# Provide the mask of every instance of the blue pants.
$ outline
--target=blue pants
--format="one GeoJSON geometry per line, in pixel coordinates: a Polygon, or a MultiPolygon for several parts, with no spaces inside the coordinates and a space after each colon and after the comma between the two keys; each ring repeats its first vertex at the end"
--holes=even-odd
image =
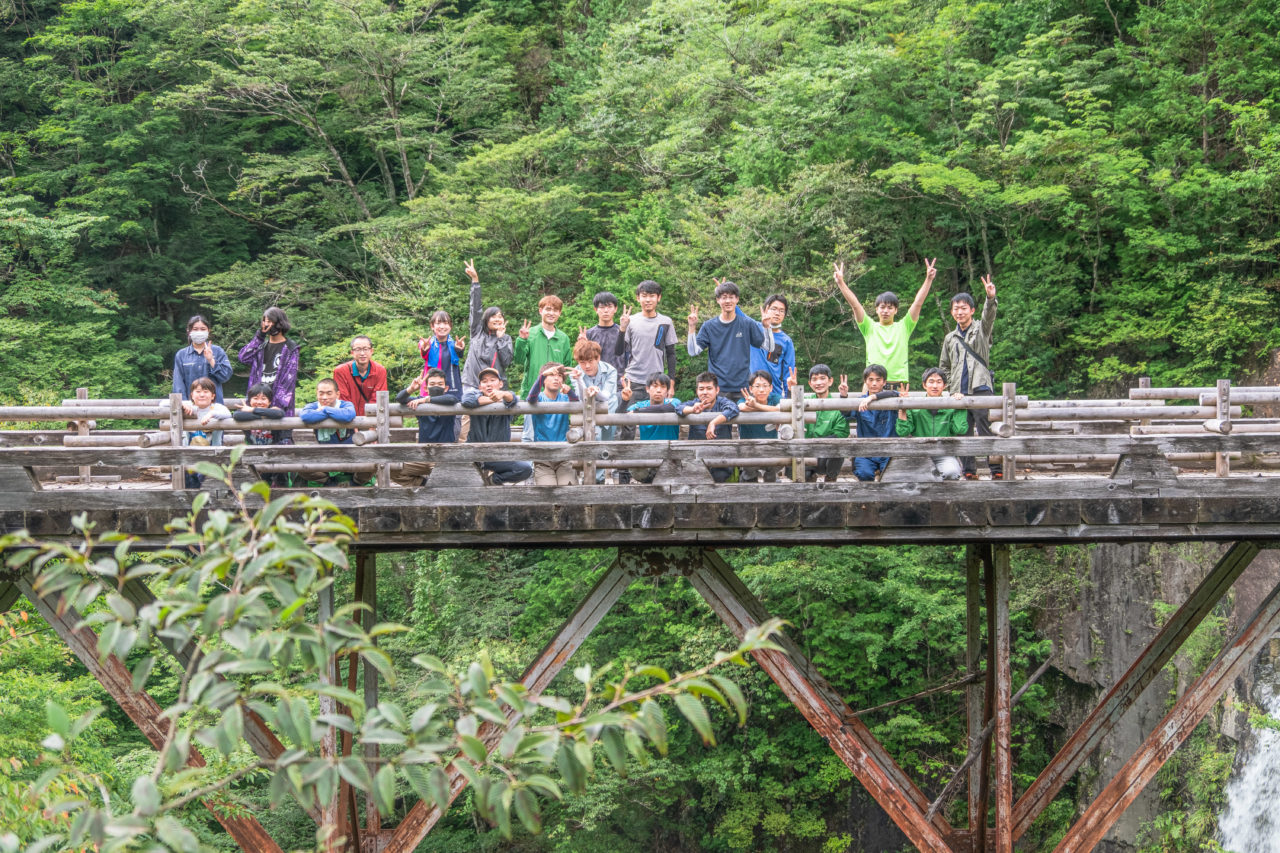
{"type": "Polygon", "coordinates": [[[530,478],[533,474],[533,465],[528,462],[487,462],[482,465],[483,470],[491,471],[493,483],[498,485],[521,482],[530,478]]]}
{"type": "Polygon", "coordinates": [[[873,481],[877,473],[883,471],[891,457],[858,457],[853,460],[855,477],[861,481],[873,481]]]}

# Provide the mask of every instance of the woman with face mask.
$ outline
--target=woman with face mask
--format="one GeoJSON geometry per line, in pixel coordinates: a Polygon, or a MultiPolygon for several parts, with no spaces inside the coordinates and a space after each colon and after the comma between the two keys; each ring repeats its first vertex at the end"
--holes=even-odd
{"type": "Polygon", "coordinates": [[[188,320],[187,329],[189,345],[175,354],[172,375],[172,391],[183,396],[183,407],[189,417],[196,410],[190,401],[191,384],[198,378],[207,377],[215,383],[215,403],[223,403],[222,384],[232,377],[232,368],[225,351],[220,347],[210,343],[210,324],[202,315],[194,315],[188,320]]]}

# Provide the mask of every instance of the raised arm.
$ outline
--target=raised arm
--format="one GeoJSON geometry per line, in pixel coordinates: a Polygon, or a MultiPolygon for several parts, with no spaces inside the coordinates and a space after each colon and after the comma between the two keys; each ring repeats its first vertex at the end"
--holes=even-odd
{"type": "Polygon", "coordinates": [[[986,294],[981,321],[981,332],[985,340],[990,341],[997,313],[997,307],[996,288],[990,275],[980,277],[986,294]]]}
{"type": "Polygon", "coordinates": [[[908,314],[913,322],[918,322],[921,310],[936,275],[936,259],[925,259],[926,269],[925,278],[908,310],[908,314]]]}
{"type": "Polygon", "coordinates": [[[233,374],[233,370],[226,352],[220,347],[210,345],[213,350],[215,362],[209,371],[210,377],[214,379],[217,383],[222,384],[230,380],[233,374]]]}
{"type": "Polygon", "coordinates": [[[238,361],[243,364],[249,364],[259,358],[268,337],[259,329],[250,341],[239,350],[237,357],[238,361]]]}
{"type": "Polygon", "coordinates": [[[844,265],[842,261],[833,265],[833,277],[842,294],[852,309],[856,324],[861,324],[866,316],[865,310],[855,293],[848,287],[844,277],[844,265]]]}
{"type": "Polygon", "coordinates": [[[705,348],[697,341],[699,316],[696,304],[690,306],[688,317],[687,352],[691,356],[698,356],[705,348]]]}
{"type": "Polygon", "coordinates": [[[471,337],[475,338],[484,331],[482,324],[483,313],[482,292],[478,277],[476,273],[473,259],[466,264],[465,271],[471,279],[469,302],[469,325],[471,337]]]}

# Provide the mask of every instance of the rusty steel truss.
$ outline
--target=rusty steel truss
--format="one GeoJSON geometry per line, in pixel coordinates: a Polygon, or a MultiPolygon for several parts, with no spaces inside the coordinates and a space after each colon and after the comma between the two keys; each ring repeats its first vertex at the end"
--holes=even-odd
{"type": "MultiPolygon", "coordinates": [[[[781,650],[756,652],[753,657],[918,850],[953,853],[1008,852],[1079,769],[1268,542],[1233,543],[1027,789],[1018,795],[1013,782],[1012,718],[1019,695],[1048,668],[1049,660],[1014,693],[1010,665],[1010,556],[1008,544],[966,545],[967,644],[962,702],[967,718],[967,756],[950,784],[932,801],[896,762],[789,636],[780,637],[781,650]],[[943,812],[962,788],[967,790],[964,826],[951,826],[943,812]]],[[[656,548],[620,548],[615,560],[527,669],[520,681],[534,694],[544,690],[634,581],[645,576],[684,577],[738,639],[771,618],[760,601],[713,548],[675,546],[656,548]]],[[[1055,849],[1061,853],[1091,850],[1280,627],[1280,587],[1276,586],[1203,674],[1187,690],[1067,832],[1055,849]]],[[[42,595],[27,575],[0,585],[0,609],[9,609],[24,594],[155,747],[163,744],[170,733],[157,704],[144,692],[134,691],[129,671],[119,659],[98,657],[96,635],[58,595],[42,595]]],[[[331,802],[310,816],[340,827],[348,849],[362,853],[408,853],[418,847],[442,816],[434,805],[420,800],[396,826],[386,828],[370,797],[361,805],[354,789],[344,784],[331,802]]],[[[253,816],[228,816],[215,801],[205,804],[244,851],[276,851],[280,849],[253,816]]],[[[357,553],[355,595],[370,607],[363,617],[371,628],[376,615],[375,553],[357,553]]],[[[250,713],[246,718],[245,739],[259,757],[274,758],[284,749],[262,718],[250,713]]],[[[350,690],[358,686],[357,662],[333,660],[325,677],[337,682],[343,675],[350,690]]],[[[366,663],[363,684],[365,703],[377,704],[377,672],[366,663]]],[[[153,599],[145,585],[131,581],[124,594],[140,606],[153,599]]],[[[350,735],[322,745],[328,755],[351,754],[350,735]]],[[[465,790],[465,777],[450,771],[450,800],[465,790]]],[[[479,734],[492,749],[503,728],[489,724],[479,734]]],[[[321,618],[334,611],[331,591],[320,604],[321,618]]],[[[365,759],[377,762],[377,746],[364,745],[365,759]]],[[[181,661],[190,651],[170,644],[169,651],[181,661]]],[[[189,763],[199,767],[204,759],[193,747],[189,763]]]]}

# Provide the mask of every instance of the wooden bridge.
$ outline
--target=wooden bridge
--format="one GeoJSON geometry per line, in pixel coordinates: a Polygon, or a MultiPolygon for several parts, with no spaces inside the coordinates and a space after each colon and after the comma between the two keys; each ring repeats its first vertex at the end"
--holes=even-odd
{"type": "MultiPolygon", "coordinates": [[[[378,479],[370,488],[326,489],[325,494],[358,522],[356,597],[376,608],[373,557],[379,550],[448,547],[616,547],[614,563],[523,676],[530,690],[542,691],[635,578],[660,575],[686,579],[738,637],[770,617],[716,550],[753,545],[965,544],[966,548],[968,757],[949,786],[931,798],[912,781],[791,640],[755,658],[908,837],[921,851],[1010,851],[1257,555],[1280,541],[1280,422],[1247,414],[1247,407],[1280,402],[1278,389],[1235,389],[1221,383],[1214,389],[1138,389],[1124,401],[1029,401],[1007,386],[1002,397],[922,402],[921,397],[882,401],[874,406],[983,408],[996,414],[998,437],[980,438],[417,445],[394,420],[404,414],[382,397],[375,417],[359,421],[361,446],[250,447],[239,457],[231,476],[245,482],[278,470],[368,470],[378,479]],[[1013,543],[1216,540],[1232,544],[1029,788],[1015,797],[1010,721],[1018,695],[1010,673],[1009,545],[1013,543]],[[657,467],[654,485],[484,486],[477,462],[574,460],[590,483],[597,468],[657,467]],[[808,458],[892,456],[882,482],[805,483],[799,473],[808,458]],[[1007,481],[939,482],[929,476],[929,456],[1003,456],[1007,481]],[[708,468],[747,464],[783,467],[794,481],[771,484],[713,484],[708,468]],[[435,465],[424,487],[390,486],[394,465],[412,461],[435,465]],[[964,826],[946,821],[945,806],[963,791],[968,801],[964,826]]],[[[74,537],[73,517],[159,545],[169,520],[189,511],[195,494],[169,473],[200,461],[230,462],[231,449],[175,446],[184,425],[173,401],[78,401],[37,410],[0,409],[0,419],[70,421],[74,432],[42,430],[0,433],[0,526],[48,538],[74,537]],[[132,416],[158,422],[140,431],[95,432],[88,423],[132,416]]],[[[1058,851],[1090,851],[1280,626],[1279,584],[1062,838],[1058,851]]],[[[0,580],[0,609],[26,595],[148,736],[162,731],[149,697],[135,693],[123,664],[97,660],[95,637],[56,596],[43,596],[34,577],[0,580]]],[[[410,851],[422,841],[440,816],[434,807],[420,802],[397,827],[385,828],[371,803],[360,816],[353,800],[339,804],[347,832],[364,851],[410,851]]],[[[279,849],[250,815],[227,826],[246,851],[279,849]]],[[[795,397],[782,412],[744,416],[800,426],[816,402],[795,397]]],[[[246,735],[259,755],[279,755],[280,743],[259,720],[246,735]]],[[[585,405],[573,411],[586,429],[641,418],[600,413],[585,405]]],[[[377,678],[366,666],[365,699],[377,702],[377,678]]],[[[214,490],[208,507],[231,506],[231,493],[214,490]]],[[[651,416],[696,425],[709,417],[651,416]]],[[[145,601],[147,588],[136,584],[129,595],[145,601]]],[[[822,407],[849,407],[850,401],[817,401],[822,407]]],[[[291,426],[268,421],[235,429],[291,426]]],[[[454,797],[466,786],[455,774],[454,797]]]]}

